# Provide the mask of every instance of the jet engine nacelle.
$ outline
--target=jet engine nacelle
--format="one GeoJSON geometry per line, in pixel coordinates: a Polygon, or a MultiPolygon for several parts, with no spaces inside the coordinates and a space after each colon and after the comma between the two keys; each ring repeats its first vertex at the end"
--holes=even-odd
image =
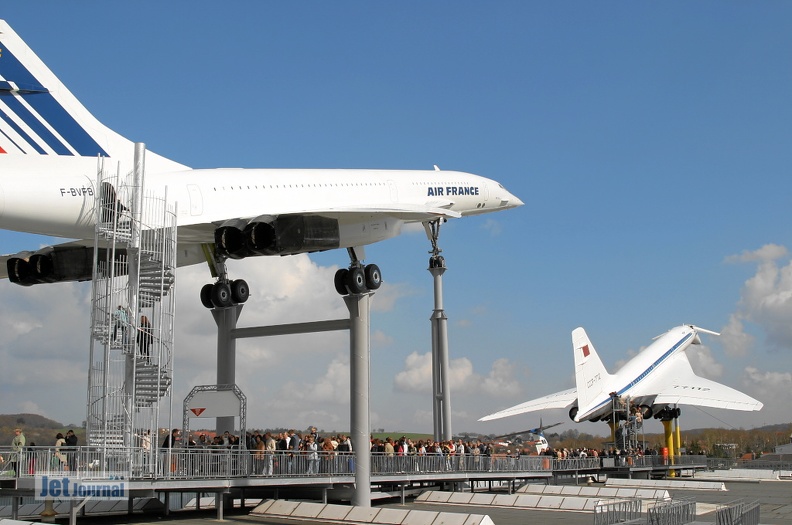
{"type": "Polygon", "coordinates": [[[215,244],[221,254],[234,259],[241,259],[249,256],[268,255],[287,255],[305,252],[334,249],[340,247],[340,234],[338,220],[319,216],[303,215],[286,215],[277,217],[260,217],[246,224],[235,221],[224,224],[215,231],[215,244]]]}
{"type": "MultiPolygon", "coordinates": [[[[8,259],[6,263],[9,280],[16,284],[27,286],[43,283],[78,281],[83,281],[92,279],[94,252],[93,248],[81,246],[57,246],[45,248],[34,253],[28,252],[22,252],[8,259]]],[[[125,250],[116,250],[116,258],[125,256],[125,250]]],[[[105,248],[100,248],[100,261],[106,257],[105,248]]]]}
{"type": "Polygon", "coordinates": [[[578,405],[574,405],[570,408],[569,412],[569,416],[572,421],[575,421],[575,417],[577,416],[578,410],[578,405]]]}

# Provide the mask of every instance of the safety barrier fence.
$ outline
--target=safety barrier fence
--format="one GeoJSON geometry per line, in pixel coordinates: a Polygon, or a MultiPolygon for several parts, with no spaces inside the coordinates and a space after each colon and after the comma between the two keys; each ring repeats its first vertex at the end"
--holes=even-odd
{"type": "Polygon", "coordinates": [[[687,466],[698,465],[704,465],[708,462],[706,456],[694,455],[688,455],[672,456],[668,457],[660,455],[646,455],[644,456],[629,456],[607,457],[601,458],[603,467],[645,467],[668,466],[678,466],[683,468],[687,466]]]}
{"type": "Polygon", "coordinates": [[[632,498],[628,499],[601,502],[594,507],[594,525],[610,525],[618,523],[638,523],[641,518],[642,501],[639,499],[632,498]]]}
{"type": "Polygon", "coordinates": [[[696,504],[695,500],[689,499],[680,499],[682,500],[659,501],[647,509],[647,517],[646,521],[647,525],[682,525],[696,521],[696,504]]]}
{"type": "Polygon", "coordinates": [[[760,518],[760,505],[758,500],[746,503],[739,500],[716,508],[716,525],[758,525],[760,518]]]}
{"type": "MultiPolygon", "coordinates": [[[[109,448],[79,447],[75,450],[57,449],[53,447],[28,447],[22,454],[0,446],[0,456],[5,459],[0,465],[6,469],[0,475],[13,476],[30,477],[45,475],[92,477],[123,476],[128,479],[144,479],[224,478],[257,476],[294,477],[323,475],[334,476],[355,476],[355,458],[352,452],[290,452],[286,451],[264,452],[224,448],[177,448],[152,451],[139,448],[109,448]]],[[[436,454],[418,455],[390,455],[382,453],[371,453],[371,475],[396,475],[412,473],[446,473],[451,472],[470,473],[493,472],[497,473],[594,471],[602,465],[598,458],[557,459],[546,456],[460,455],[452,456],[436,454]]]]}

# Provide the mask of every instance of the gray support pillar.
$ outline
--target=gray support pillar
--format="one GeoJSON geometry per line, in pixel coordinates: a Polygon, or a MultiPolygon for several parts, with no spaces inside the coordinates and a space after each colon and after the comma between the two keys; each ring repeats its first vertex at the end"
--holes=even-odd
{"type": "Polygon", "coordinates": [[[437,323],[435,321],[434,314],[430,317],[431,331],[431,345],[432,377],[432,394],[433,438],[435,442],[440,441],[443,437],[442,404],[442,384],[440,376],[440,370],[439,355],[437,351],[438,343],[437,323]]]}
{"type": "MultiPolygon", "coordinates": [[[[243,304],[236,304],[225,308],[215,308],[211,310],[213,316],[218,328],[217,343],[217,385],[235,385],[235,361],[236,339],[231,336],[231,331],[236,329],[236,324],[242,310],[243,304]]],[[[225,431],[233,432],[234,428],[234,416],[216,417],[216,433],[221,436],[225,431]]]]}
{"type": "Polygon", "coordinates": [[[224,493],[220,492],[215,493],[216,514],[216,518],[219,522],[224,520],[224,504],[225,502],[224,493]]]}
{"type": "Polygon", "coordinates": [[[351,437],[355,460],[355,488],[351,503],[355,506],[371,508],[371,456],[369,443],[370,431],[369,409],[370,375],[370,299],[371,293],[344,296],[344,300],[350,314],[350,383],[351,437]]]}
{"type": "Polygon", "coordinates": [[[434,302],[435,306],[431,317],[432,333],[432,353],[434,398],[434,420],[435,426],[434,433],[435,439],[449,440],[452,438],[449,375],[449,360],[447,328],[447,319],[443,307],[443,299],[442,276],[446,270],[445,266],[428,268],[434,279],[434,302]]]}
{"type": "Polygon", "coordinates": [[[136,366],[135,357],[135,344],[140,318],[138,299],[139,291],[140,239],[142,216],[145,164],[145,143],[135,143],[134,151],[133,188],[131,212],[133,223],[130,240],[127,250],[128,276],[128,306],[133,318],[129,320],[130,325],[136,329],[130,336],[131,347],[132,351],[125,355],[125,375],[124,386],[125,390],[127,415],[128,419],[124,429],[124,446],[129,447],[134,446],[134,405],[136,392],[135,373],[136,366]]]}

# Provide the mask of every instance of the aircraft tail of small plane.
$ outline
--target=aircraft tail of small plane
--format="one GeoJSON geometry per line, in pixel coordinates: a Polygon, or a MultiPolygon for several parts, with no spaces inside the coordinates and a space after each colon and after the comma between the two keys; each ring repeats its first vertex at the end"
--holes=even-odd
{"type": "MultiPolygon", "coordinates": [[[[33,163],[32,158],[52,159],[108,157],[124,161],[132,159],[134,150],[133,143],[105,126],[92,115],[4,20],[0,20],[0,159],[4,158],[6,163],[14,159],[15,166],[24,165],[25,159],[33,163]]],[[[184,166],[154,154],[148,154],[147,166],[159,171],[185,170],[184,166]]]]}
{"type": "Polygon", "coordinates": [[[577,393],[579,414],[583,415],[588,408],[597,398],[601,398],[603,393],[610,385],[609,374],[585,331],[581,326],[572,331],[574,356],[576,389],[577,393]]]}

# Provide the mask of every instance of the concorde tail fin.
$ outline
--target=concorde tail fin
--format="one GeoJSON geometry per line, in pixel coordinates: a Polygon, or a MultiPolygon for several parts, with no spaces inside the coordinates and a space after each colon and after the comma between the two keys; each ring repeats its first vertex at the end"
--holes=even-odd
{"type": "MultiPolygon", "coordinates": [[[[133,143],[102,124],[89,112],[4,20],[0,20],[0,161],[15,158],[21,162],[23,158],[42,157],[51,158],[86,157],[90,158],[105,157],[126,161],[133,156],[133,143]]],[[[147,167],[152,167],[158,171],[173,171],[187,168],[182,165],[151,153],[147,158],[147,167]]],[[[97,72],[97,81],[102,76],[97,72]]]]}
{"type": "Polygon", "coordinates": [[[575,368],[575,377],[579,412],[581,416],[597,398],[601,398],[604,390],[611,384],[610,377],[588,336],[582,327],[578,327],[572,333],[575,368]]]}

